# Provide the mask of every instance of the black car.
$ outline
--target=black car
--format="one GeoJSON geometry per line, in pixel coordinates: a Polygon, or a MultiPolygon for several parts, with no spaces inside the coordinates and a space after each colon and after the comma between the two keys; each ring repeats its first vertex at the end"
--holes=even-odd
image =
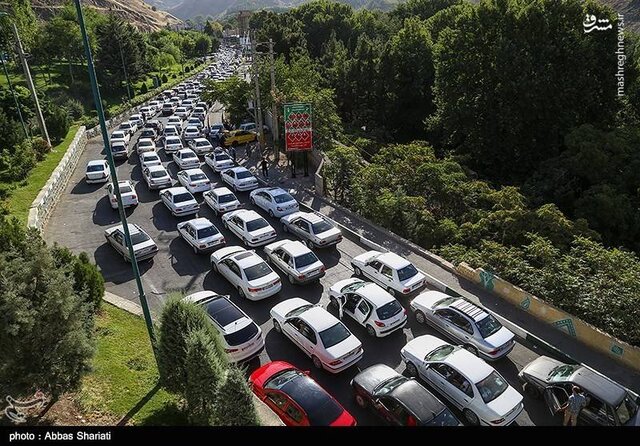
{"type": "Polygon", "coordinates": [[[351,383],[355,396],[356,403],[361,407],[369,407],[388,424],[400,426],[457,426],[461,424],[454,414],[437,398],[417,381],[401,375],[391,368],[383,364],[377,364],[364,370],[354,377],[351,383]]]}
{"type": "Polygon", "coordinates": [[[586,397],[587,405],[580,412],[578,419],[578,425],[613,425],[640,426],[640,397],[606,377],[597,373],[580,364],[566,364],[546,356],[541,356],[522,368],[518,376],[523,385],[525,393],[534,398],[543,398],[553,415],[563,412],[562,408],[567,402],[573,386],[578,386],[586,397]]]}

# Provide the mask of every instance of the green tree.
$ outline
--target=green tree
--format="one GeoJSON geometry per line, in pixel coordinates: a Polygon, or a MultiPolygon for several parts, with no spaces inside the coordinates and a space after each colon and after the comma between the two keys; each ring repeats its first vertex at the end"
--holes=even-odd
{"type": "Polygon", "coordinates": [[[205,34],[200,34],[195,41],[195,45],[194,52],[198,55],[203,57],[210,53],[212,46],[212,40],[209,36],[205,34]]]}
{"type": "Polygon", "coordinates": [[[228,368],[225,379],[220,385],[216,394],[215,415],[216,424],[223,426],[254,426],[259,425],[256,411],[253,399],[253,395],[241,370],[234,366],[228,368]]]}
{"type": "Polygon", "coordinates": [[[237,126],[250,116],[248,110],[248,105],[249,101],[252,97],[252,91],[251,84],[238,77],[234,76],[220,82],[206,82],[203,97],[206,101],[211,102],[219,101],[225,105],[225,117],[237,126]]]}
{"type": "Polygon", "coordinates": [[[43,114],[50,137],[55,141],[60,141],[65,138],[70,129],[71,121],[67,110],[52,103],[49,103],[47,107],[43,110],[43,114]]]}
{"type": "Polygon", "coordinates": [[[345,146],[337,146],[327,154],[329,162],[325,164],[323,172],[327,187],[333,192],[334,199],[342,204],[348,204],[350,197],[348,193],[352,188],[352,184],[359,175],[362,168],[361,159],[357,150],[353,148],[345,146]]]}

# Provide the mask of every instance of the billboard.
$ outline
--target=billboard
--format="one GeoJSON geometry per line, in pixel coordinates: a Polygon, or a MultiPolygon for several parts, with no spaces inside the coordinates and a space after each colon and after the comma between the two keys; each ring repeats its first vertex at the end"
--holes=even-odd
{"type": "Polygon", "coordinates": [[[286,151],[309,151],[313,149],[312,119],[312,111],[311,104],[305,103],[292,103],[284,105],[285,141],[286,151]]]}

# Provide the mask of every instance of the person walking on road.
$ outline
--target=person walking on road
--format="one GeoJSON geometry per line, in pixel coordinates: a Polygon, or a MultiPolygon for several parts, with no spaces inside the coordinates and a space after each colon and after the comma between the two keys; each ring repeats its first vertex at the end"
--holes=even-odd
{"type": "Polygon", "coordinates": [[[262,174],[264,178],[268,178],[268,164],[267,157],[265,156],[263,156],[261,161],[260,164],[262,172],[262,174]]]}
{"type": "Polygon", "coordinates": [[[568,401],[563,407],[564,409],[564,418],[563,425],[566,426],[571,425],[576,426],[578,417],[580,412],[587,404],[587,399],[581,392],[579,386],[572,386],[572,394],[569,396],[568,401]]]}
{"type": "Polygon", "coordinates": [[[234,147],[232,146],[229,151],[230,154],[234,165],[237,165],[236,158],[236,151],[234,147]]]}

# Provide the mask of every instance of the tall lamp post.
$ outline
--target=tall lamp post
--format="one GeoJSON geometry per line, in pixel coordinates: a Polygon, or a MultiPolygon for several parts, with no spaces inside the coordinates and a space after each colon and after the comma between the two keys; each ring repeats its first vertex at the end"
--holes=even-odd
{"type": "Polygon", "coordinates": [[[141,280],[137,260],[134,252],[127,221],[122,202],[113,156],[110,148],[108,131],[105,120],[100,93],[97,82],[94,64],[85,26],[80,0],[74,0],[88,65],[88,70],[95,104],[102,135],[105,152],[107,156],[113,187],[117,197],[120,220],[123,226],[123,230],[126,244],[127,244],[133,272],[135,278],[144,317],[156,361],[157,363],[156,346],[156,341],[150,312],[147,300],[141,280]]]}

